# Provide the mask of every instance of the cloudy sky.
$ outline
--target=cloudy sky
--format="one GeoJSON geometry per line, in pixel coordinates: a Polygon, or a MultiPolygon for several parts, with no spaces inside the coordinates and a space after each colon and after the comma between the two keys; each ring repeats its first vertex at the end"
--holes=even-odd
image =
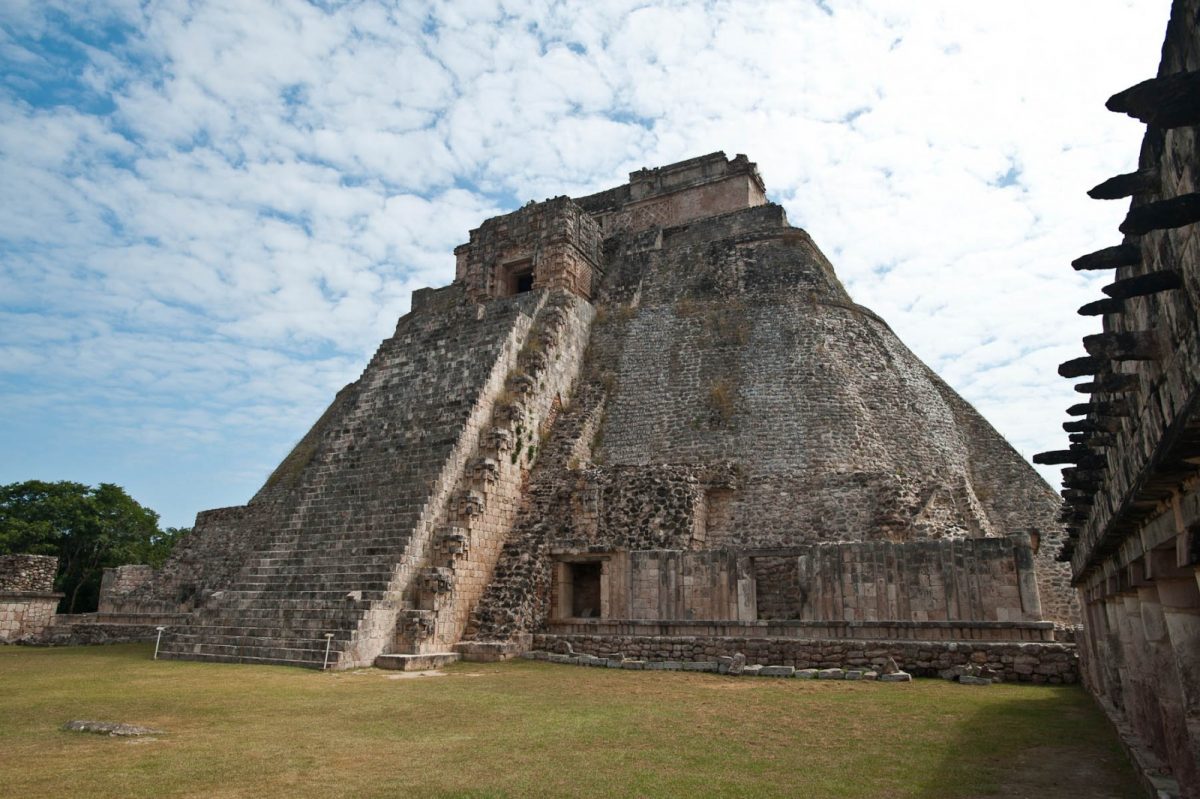
{"type": "Polygon", "coordinates": [[[1125,204],[1090,201],[1083,192],[1106,177],[1133,169],[1143,127],[1102,108],[1108,95],[1154,74],[1170,6],[1167,0],[712,2],[497,0],[371,2],[276,0],[0,0],[0,483],[31,479],[117,482],[173,525],[189,525],[198,509],[244,503],[342,385],[356,378],[418,288],[452,280],[453,250],[484,218],[551,195],[579,195],[625,182],[629,171],[719,150],[756,160],[773,199],[826,250],[855,299],[881,314],[909,346],[977,407],[1026,456],[1065,444],[1063,408],[1080,398],[1054,370],[1097,324],[1074,315],[1106,278],[1076,274],[1068,264],[1077,255],[1116,243],[1125,204]]]}

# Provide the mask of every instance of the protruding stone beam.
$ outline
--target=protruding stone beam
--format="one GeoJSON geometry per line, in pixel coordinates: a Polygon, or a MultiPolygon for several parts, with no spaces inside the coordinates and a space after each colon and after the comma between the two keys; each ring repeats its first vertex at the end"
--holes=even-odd
{"type": "Polygon", "coordinates": [[[1090,302],[1078,308],[1077,313],[1083,316],[1097,316],[1121,313],[1124,308],[1124,299],[1107,298],[1101,300],[1090,302]]]}
{"type": "Polygon", "coordinates": [[[1109,332],[1085,336],[1082,343],[1089,354],[1099,359],[1119,361],[1153,360],[1160,356],[1161,350],[1157,335],[1150,331],[1132,331],[1128,332],[1109,332]]]}
{"type": "Polygon", "coordinates": [[[1130,415],[1128,403],[1119,399],[1106,402],[1096,402],[1080,403],[1070,406],[1067,410],[1068,415],[1075,416],[1083,416],[1093,413],[1103,416],[1124,417],[1130,415]]]}
{"type": "Polygon", "coordinates": [[[1082,376],[1095,374],[1103,368],[1105,362],[1095,357],[1089,356],[1084,356],[1067,361],[1059,365],[1058,370],[1058,374],[1065,378],[1074,378],[1082,376]]]}
{"type": "Polygon", "coordinates": [[[1099,375],[1091,382],[1078,384],[1073,388],[1077,392],[1086,394],[1107,393],[1124,393],[1133,391],[1138,388],[1138,379],[1136,375],[1124,374],[1099,375]]]}
{"type": "Polygon", "coordinates": [[[1123,243],[1096,251],[1080,257],[1070,263],[1076,271],[1113,269],[1140,264],[1142,259],[1140,246],[1133,243],[1123,243]]]}
{"type": "Polygon", "coordinates": [[[1057,450],[1037,453],[1033,456],[1032,460],[1034,464],[1049,465],[1054,465],[1066,463],[1076,464],[1076,453],[1069,450],[1057,450]]]}
{"type": "Polygon", "coordinates": [[[1106,459],[1085,448],[1073,448],[1069,450],[1060,450],[1038,453],[1033,456],[1033,463],[1041,465],[1050,465],[1073,464],[1080,469],[1099,469],[1106,468],[1107,463],[1106,459]]]}
{"type": "Polygon", "coordinates": [[[1106,106],[1110,111],[1127,114],[1146,124],[1165,129],[1200,124],[1200,71],[1187,71],[1149,79],[1115,94],[1108,99],[1106,106]]]}
{"type": "Polygon", "coordinates": [[[1104,418],[1097,418],[1095,419],[1086,419],[1064,422],[1062,426],[1064,430],[1069,433],[1092,432],[1112,433],[1120,430],[1120,424],[1116,419],[1104,418]]]}
{"type": "Polygon", "coordinates": [[[1061,562],[1070,563],[1073,557],[1075,547],[1073,539],[1078,536],[1077,531],[1073,537],[1068,532],[1069,540],[1064,543],[1055,559],[1056,561],[1061,562]]]}
{"type": "Polygon", "coordinates": [[[1084,511],[1078,510],[1069,505],[1060,509],[1058,517],[1058,521],[1062,523],[1081,522],[1085,522],[1088,518],[1090,514],[1084,511]]]}
{"type": "Polygon", "coordinates": [[[1062,470],[1064,479],[1084,481],[1102,481],[1105,476],[1103,469],[1089,469],[1074,467],[1067,467],[1062,470]]]}
{"type": "Polygon", "coordinates": [[[1064,500],[1076,506],[1083,505],[1090,506],[1094,504],[1094,495],[1086,492],[1075,489],[1063,489],[1060,493],[1064,500]]]}
{"type": "Polygon", "coordinates": [[[1130,209],[1125,219],[1118,228],[1121,232],[1130,235],[1142,235],[1153,230],[1176,228],[1200,221],[1200,193],[1194,192],[1163,200],[1144,204],[1130,209]]]}
{"type": "Polygon", "coordinates": [[[1131,173],[1120,174],[1104,181],[1087,192],[1091,198],[1101,200],[1110,200],[1119,199],[1146,192],[1158,190],[1160,186],[1160,176],[1157,168],[1144,168],[1131,173]]]}
{"type": "Polygon", "coordinates": [[[1183,284],[1181,274],[1175,270],[1161,270],[1116,281],[1102,288],[1103,293],[1112,298],[1123,299],[1147,295],[1180,288],[1183,284]]]}

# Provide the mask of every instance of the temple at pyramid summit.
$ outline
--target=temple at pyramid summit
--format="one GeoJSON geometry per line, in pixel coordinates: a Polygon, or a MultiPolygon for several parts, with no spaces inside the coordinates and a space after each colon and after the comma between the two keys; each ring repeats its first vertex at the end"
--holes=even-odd
{"type": "Polygon", "coordinates": [[[798,667],[896,661],[913,674],[932,673],[965,662],[986,663],[1009,679],[1067,683],[1077,677],[1070,631],[1079,615],[1067,565],[1055,559],[1063,543],[1059,497],[981,416],[904,346],[881,317],[854,302],[813,240],[770,201],[754,162],[720,152],[630,174],[628,183],[584,198],[557,197],[484,221],[458,249],[454,283],[413,293],[411,308],[355,381],[346,386],[246,505],[201,512],[191,533],[161,570],[117,569],[107,579],[98,622],[165,626],[159,657],[324,667],[422,667],[458,658],[495,660],[535,650],[628,661],[708,661],[733,654],[798,667]]]}

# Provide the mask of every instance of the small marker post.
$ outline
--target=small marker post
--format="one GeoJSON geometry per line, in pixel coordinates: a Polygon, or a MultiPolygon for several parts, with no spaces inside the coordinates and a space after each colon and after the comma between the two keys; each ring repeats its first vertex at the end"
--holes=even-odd
{"type": "Polygon", "coordinates": [[[164,626],[156,626],[157,634],[155,649],[153,659],[157,660],[158,657],[162,634],[166,627],[164,626]]]}
{"type": "Polygon", "coordinates": [[[326,643],[326,647],[323,666],[323,670],[328,670],[328,664],[331,642],[334,635],[333,633],[325,633],[326,643]]]}

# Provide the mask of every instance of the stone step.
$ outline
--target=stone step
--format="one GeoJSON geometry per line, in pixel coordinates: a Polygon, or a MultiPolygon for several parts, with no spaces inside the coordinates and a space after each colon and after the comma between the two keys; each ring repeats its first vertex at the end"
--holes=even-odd
{"type": "Polygon", "coordinates": [[[171,628],[171,635],[192,635],[249,637],[269,637],[274,636],[323,638],[325,633],[334,633],[336,638],[349,638],[358,628],[359,620],[295,620],[284,622],[269,618],[256,619],[217,619],[171,628]]]}
{"type": "Polygon", "coordinates": [[[243,625],[214,623],[216,624],[191,624],[174,631],[171,635],[186,636],[197,636],[210,639],[215,637],[238,638],[300,638],[325,639],[325,632],[333,632],[335,641],[347,641],[359,628],[359,624],[331,624],[304,626],[260,624],[247,623],[243,625]]]}
{"type": "MultiPolygon", "coordinates": [[[[298,660],[242,655],[227,655],[203,653],[177,653],[166,651],[160,651],[158,659],[224,663],[236,663],[256,665],[273,665],[317,669],[321,669],[324,660],[305,660],[298,660]]],[[[336,664],[331,655],[330,668],[336,664]]]]}
{"type": "Polygon", "coordinates": [[[306,598],[336,600],[342,599],[352,592],[372,593],[381,595],[386,592],[391,583],[390,579],[353,580],[348,577],[341,579],[319,580],[283,576],[273,579],[239,579],[234,585],[233,589],[246,594],[295,598],[306,598]]]}
{"type": "Polygon", "coordinates": [[[239,579],[288,577],[323,577],[327,579],[351,579],[358,577],[377,579],[390,579],[392,571],[391,563],[366,563],[362,564],[344,563],[309,564],[305,563],[283,564],[272,566],[249,566],[239,575],[239,579]]]}
{"type": "Polygon", "coordinates": [[[227,606],[222,608],[206,608],[193,617],[197,620],[248,618],[260,617],[284,620],[301,619],[339,619],[360,618],[369,608],[369,604],[364,607],[357,604],[349,606],[340,606],[321,603],[311,607],[298,607],[282,605],[274,606],[267,604],[243,604],[227,606]]]}
{"type": "Polygon", "coordinates": [[[318,553],[322,552],[364,550],[368,555],[373,550],[398,550],[403,548],[411,538],[411,532],[400,534],[365,533],[357,535],[339,531],[324,535],[310,534],[279,539],[274,539],[256,551],[264,555],[299,553],[318,553]]]}
{"type": "Polygon", "coordinates": [[[414,654],[387,654],[378,656],[373,663],[376,668],[406,671],[417,671],[434,669],[460,660],[460,654],[453,652],[444,652],[442,653],[414,654]]]}
{"type": "MultiPolygon", "coordinates": [[[[177,633],[171,636],[169,643],[172,650],[186,652],[197,647],[225,647],[263,651],[283,649],[307,649],[324,652],[325,636],[297,636],[275,635],[271,636],[233,635],[211,635],[200,633],[177,633]]],[[[342,637],[335,636],[330,642],[330,652],[341,651],[350,640],[349,632],[342,637]]]]}
{"type": "Polygon", "coordinates": [[[350,600],[343,593],[315,596],[297,596],[293,594],[255,591],[249,593],[223,596],[220,601],[199,609],[201,614],[206,614],[230,612],[245,609],[268,609],[272,611],[291,614],[330,611],[364,611],[376,606],[377,602],[396,601],[385,599],[384,591],[363,591],[362,599],[350,600]]]}
{"type": "Polygon", "coordinates": [[[327,552],[275,557],[256,557],[246,561],[250,569],[278,569],[293,566],[317,567],[322,566],[340,566],[343,571],[354,569],[387,569],[400,561],[400,554],[393,549],[388,551],[368,554],[327,552]]]}
{"type": "MultiPolygon", "coordinates": [[[[325,660],[324,641],[319,648],[307,647],[288,647],[284,646],[267,649],[249,649],[241,646],[205,643],[191,644],[179,648],[165,645],[161,647],[159,657],[167,659],[214,660],[222,662],[269,663],[315,667],[319,668],[325,660]]],[[[336,664],[339,653],[330,651],[330,667],[336,664]]]]}

